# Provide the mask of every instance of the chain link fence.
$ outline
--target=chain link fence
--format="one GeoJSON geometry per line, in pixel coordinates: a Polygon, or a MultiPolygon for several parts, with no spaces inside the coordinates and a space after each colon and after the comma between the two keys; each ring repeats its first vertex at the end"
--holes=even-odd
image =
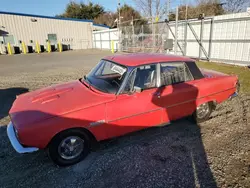
{"type": "Polygon", "coordinates": [[[105,45],[109,49],[111,42],[115,40],[118,44],[118,49],[124,52],[130,52],[135,53],[139,52],[154,53],[165,53],[188,56],[194,58],[211,61],[215,61],[238,65],[250,65],[250,17],[247,13],[239,13],[237,14],[232,14],[205,18],[200,20],[196,19],[190,20],[180,20],[177,22],[163,22],[143,24],[125,25],[127,26],[121,24],[119,28],[114,31],[99,31],[98,33],[94,33],[94,47],[103,49],[105,45]],[[116,38],[108,37],[107,32],[111,32],[112,36],[115,31],[116,38]]]}
{"type": "Polygon", "coordinates": [[[165,51],[164,46],[164,41],[169,38],[168,37],[169,31],[166,23],[148,23],[150,24],[125,26],[120,27],[121,35],[121,40],[120,38],[121,46],[121,50],[125,52],[152,52],[161,53],[165,51]]]}

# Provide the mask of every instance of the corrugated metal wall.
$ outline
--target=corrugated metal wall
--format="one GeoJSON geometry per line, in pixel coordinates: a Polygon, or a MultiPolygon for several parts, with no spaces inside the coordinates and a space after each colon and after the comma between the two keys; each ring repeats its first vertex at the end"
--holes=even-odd
{"type": "MultiPolygon", "coordinates": [[[[214,61],[218,61],[242,65],[250,65],[250,15],[247,13],[239,13],[237,14],[232,14],[219,16],[215,16],[213,24],[211,23],[211,19],[204,20],[203,35],[202,44],[205,50],[208,54],[208,56],[210,52],[210,60],[214,61]],[[211,44],[211,48],[209,51],[209,44],[211,44]]],[[[187,28],[187,51],[186,55],[192,57],[199,57],[199,50],[200,52],[199,44],[189,26],[187,28]]],[[[180,46],[184,48],[185,34],[185,23],[178,23],[178,41],[180,46]]],[[[191,21],[189,23],[197,35],[200,41],[201,21],[191,21]]],[[[170,23],[170,26],[174,34],[175,32],[175,23],[170,23]]],[[[201,52],[201,58],[207,59],[204,53],[205,52],[201,52]]],[[[178,49],[178,54],[182,55],[180,47],[178,49]]],[[[169,38],[174,39],[173,35],[169,34],[169,38]]]]}
{"type": "Polygon", "coordinates": [[[118,50],[118,41],[119,43],[118,29],[107,29],[109,30],[95,31],[93,33],[93,48],[102,49],[111,49],[111,41],[114,41],[114,50],[118,50]]]}
{"type": "Polygon", "coordinates": [[[57,34],[57,41],[63,43],[61,44],[70,45],[70,49],[83,49],[92,48],[92,29],[93,25],[92,21],[79,21],[48,18],[39,17],[33,16],[27,16],[2,13],[0,11],[0,40],[3,40],[3,35],[13,35],[15,45],[19,45],[19,40],[24,41],[27,45],[31,45],[30,40],[34,40],[34,44],[37,40],[41,45],[46,45],[46,41],[48,38],[48,34],[57,34]]]}
{"type": "Polygon", "coordinates": [[[168,53],[181,55],[185,55],[190,57],[215,61],[240,65],[250,65],[250,14],[246,13],[238,13],[236,14],[232,14],[212,17],[201,20],[196,19],[185,21],[180,21],[179,20],[177,34],[175,30],[176,26],[176,21],[166,22],[150,23],[142,25],[128,26],[121,27],[121,39],[120,37],[121,45],[121,50],[127,52],[141,52],[168,53]],[[171,45],[176,42],[174,38],[177,38],[177,45],[171,45]]]}

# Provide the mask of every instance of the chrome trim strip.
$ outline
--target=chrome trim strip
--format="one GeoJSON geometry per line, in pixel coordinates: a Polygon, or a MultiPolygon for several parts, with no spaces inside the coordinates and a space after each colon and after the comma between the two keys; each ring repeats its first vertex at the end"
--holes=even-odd
{"type": "Polygon", "coordinates": [[[116,121],[123,119],[126,119],[127,118],[136,116],[148,113],[160,110],[163,108],[161,107],[156,109],[155,109],[145,112],[143,112],[141,113],[128,116],[121,117],[113,120],[111,121],[107,121],[107,123],[113,122],[116,121]]]}
{"type": "Polygon", "coordinates": [[[140,115],[152,112],[166,108],[170,108],[180,105],[191,102],[201,99],[205,98],[206,97],[207,97],[221,93],[222,93],[229,90],[234,89],[232,88],[229,89],[224,91],[219,91],[221,92],[214,93],[210,95],[205,96],[195,99],[190,100],[176,104],[170,106],[157,108],[149,111],[137,114],[134,115],[121,117],[111,121],[107,121],[107,123],[113,122],[119,120],[131,117],[140,115]]]}
{"type": "Polygon", "coordinates": [[[13,124],[11,123],[13,122],[10,122],[7,127],[7,134],[12,146],[13,146],[14,149],[19,153],[29,153],[34,152],[38,150],[39,150],[39,148],[33,147],[23,147],[19,142],[16,136],[13,124]]]}
{"type": "Polygon", "coordinates": [[[156,86],[159,88],[161,85],[161,77],[160,73],[161,75],[160,68],[160,63],[157,63],[156,66],[156,74],[157,72],[156,77],[157,75],[156,86]]]}

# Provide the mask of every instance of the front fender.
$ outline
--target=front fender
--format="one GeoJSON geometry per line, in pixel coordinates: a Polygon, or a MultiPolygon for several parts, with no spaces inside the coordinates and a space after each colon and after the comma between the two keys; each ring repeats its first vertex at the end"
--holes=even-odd
{"type": "Polygon", "coordinates": [[[101,120],[105,123],[105,104],[100,105],[96,106],[85,109],[83,109],[61,115],[55,116],[45,121],[38,122],[32,126],[32,129],[25,130],[22,134],[22,144],[29,146],[37,147],[43,150],[47,146],[54,136],[63,131],[74,128],[82,128],[86,129],[92,133],[96,140],[102,140],[107,138],[106,132],[104,128],[101,124],[94,126],[90,126],[101,120]]]}

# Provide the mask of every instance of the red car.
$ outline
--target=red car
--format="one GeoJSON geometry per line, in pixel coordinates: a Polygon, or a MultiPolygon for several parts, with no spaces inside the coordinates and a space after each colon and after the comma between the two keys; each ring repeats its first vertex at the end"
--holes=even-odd
{"type": "Polygon", "coordinates": [[[189,116],[194,118],[197,123],[207,120],[217,104],[237,95],[238,81],[237,76],[231,76],[212,71],[201,71],[196,65],[195,61],[186,57],[158,54],[143,54],[118,55],[105,57],[91,70],[89,74],[78,80],[71,82],[57,85],[20,95],[16,99],[9,113],[11,120],[7,129],[7,133],[12,145],[17,152],[22,153],[34,152],[39,149],[47,149],[50,157],[57,164],[62,166],[75,164],[85,158],[94,144],[99,141],[119,136],[145,128],[167,124],[174,120],[189,116]]]}

